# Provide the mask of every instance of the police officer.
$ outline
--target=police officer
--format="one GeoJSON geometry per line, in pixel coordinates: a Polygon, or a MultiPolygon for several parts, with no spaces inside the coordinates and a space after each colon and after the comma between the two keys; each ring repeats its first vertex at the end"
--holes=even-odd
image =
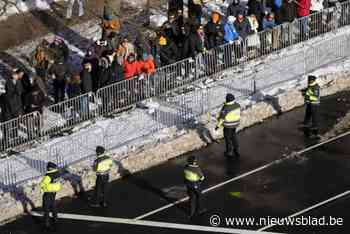
{"type": "Polygon", "coordinates": [[[189,217],[192,218],[196,215],[203,211],[199,211],[200,206],[201,184],[204,179],[204,176],[198,164],[195,156],[190,156],[188,159],[188,163],[185,168],[184,171],[184,178],[187,189],[187,191],[189,198],[189,207],[190,212],[189,217]]]}
{"type": "Polygon", "coordinates": [[[55,202],[56,193],[60,191],[61,190],[60,175],[59,171],[58,170],[57,165],[51,162],[48,162],[47,166],[47,170],[46,174],[42,180],[40,184],[41,191],[43,192],[43,202],[44,216],[45,228],[49,228],[51,227],[50,222],[50,218],[49,213],[52,212],[54,224],[57,220],[57,212],[55,202]]]}
{"type": "Polygon", "coordinates": [[[95,170],[97,176],[96,181],[94,199],[94,203],[91,204],[92,207],[101,207],[99,206],[105,207],[107,206],[106,201],[106,194],[107,186],[109,179],[109,173],[113,163],[110,157],[106,155],[105,154],[105,148],[101,146],[97,146],[96,151],[97,158],[95,159],[94,164],[94,172],[95,170]]]}
{"type": "Polygon", "coordinates": [[[217,120],[217,124],[215,130],[217,130],[223,126],[224,128],[224,136],[226,145],[226,149],[225,156],[228,157],[233,157],[234,155],[238,158],[240,157],[238,140],[237,139],[236,129],[239,125],[240,121],[240,116],[241,108],[239,104],[235,100],[235,96],[230,93],[226,95],[226,101],[223,106],[218,116],[217,120]]]}
{"type": "Polygon", "coordinates": [[[302,90],[305,101],[306,108],[304,121],[304,125],[305,127],[309,128],[311,134],[318,135],[319,116],[320,94],[320,88],[317,82],[316,81],[316,77],[312,75],[308,76],[308,85],[306,89],[302,90]]]}

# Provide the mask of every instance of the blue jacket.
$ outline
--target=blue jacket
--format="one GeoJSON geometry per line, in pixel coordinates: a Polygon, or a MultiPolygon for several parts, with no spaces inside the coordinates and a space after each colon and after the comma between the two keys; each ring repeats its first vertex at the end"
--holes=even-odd
{"type": "Polygon", "coordinates": [[[273,3],[274,3],[274,7],[278,9],[280,9],[282,5],[282,0],[274,0],[273,3]]]}
{"type": "Polygon", "coordinates": [[[225,43],[227,43],[231,41],[233,41],[237,39],[239,35],[236,30],[233,24],[227,23],[226,23],[224,27],[224,39],[225,43]]]}
{"type": "Polygon", "coordinates": [[[276,26],[275,20],[271,21],[269,21],[264,18],[263,21],[263,30],[267,29],[271,29],[276,26]]]}

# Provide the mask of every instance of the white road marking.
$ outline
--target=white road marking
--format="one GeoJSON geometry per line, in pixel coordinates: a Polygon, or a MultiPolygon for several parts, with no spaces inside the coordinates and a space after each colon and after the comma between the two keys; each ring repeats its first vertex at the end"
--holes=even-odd
{"type": "MultiPolygon", "coordinates": [[[[318,203],[312,206],[300,211],[293,214],[285,218],[286,219],[295,217],[308,212],[319,207],[343,197],[348,195],[350,194],[350,190],[349,190],[345,192],[330,198],[324,201],[318,203]]],[[[274,224],[272,225],[266,226],[258,230],[259,231],[263,231],[271,228],[277,225],[274,224]]]]}
{"type": "MultiPolygon", "coordinates": [[[[295,155],[299,155],[312,150],[316,148],[329,143],[345,136],[350,135],[350,131],[345,133],[344,133],[320,143],[314,145],[306,148],[300,151],[293,153],[292,153],[288,156],[274,161],[257,168],[240,175],[218,184],[208,188],[202,191],[202,194],[204,194],[230,183],[256,173],[268,168],[272,166],[280,163],[286,160],[295,156],[295,155]]],[[[134,218],[135,220],[139,220],[157,213],[172,207],[180,203],[187,201],[189,198],[188,196],[181,199],[159,208],[134,218]]]]}
{"type": "MultiPolygon", "coordinates": [[[[95,216],[79,215],[73,214],[59,213],[58,218],[84,221],[101,222],[110,223],[123,224],[154,227],[173,229],[182,230],[189,230],[206,232],[219,233],[224,233],[247,234],[255,234],[259,233],[268,234],[274,234],[271,232],[258,232],[253,230],[237,229],[214,227],[194,225],[182,224],[150,221],[142,220],[127,219],[119,218],[105,217],[95,216]]],[[[30,213],[34,216],[41,216],[43,215],[37,212],[30,213]]],[[[279,233],[274,233],[277,234],[279,233]]]]}

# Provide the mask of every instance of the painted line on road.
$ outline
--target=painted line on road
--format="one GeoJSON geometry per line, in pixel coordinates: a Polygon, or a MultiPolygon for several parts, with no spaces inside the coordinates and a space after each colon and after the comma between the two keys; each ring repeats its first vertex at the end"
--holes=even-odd
{"type": "MultiPolygon", "coordinates": [[[[73,214],[59,213],[57,218],[66,219],[83,221],[98,222],[110,223],[121,224],[134,225],[143,226],[163,228],[171,229],[184,230],[189,230],[206,232],[217,233],[224,233],[247,234],[255,234],[259,233],[268,234],[274,234],[271,232],[258,232],[254,230],[236,229],[216,227],[204,226],[197,225],[181,224],[176,223],[160,222],[141,220],[125,219],[121,218],[103,217],[97,216],[79,215],[73,214]]],[[[36,216],[42,216],[42,214],[37,212],[32,212],[31,215],[36,216]]],[[[274,233],[277,234],[279,233],[274,233]]]]}
{"type": "MultiPolygon", "coordinates": [[[[272,166],[280,163],[286,160],[296,156],[312,150],[321,146],[327,144],[345,136],[350,135],[350,131],[329,139],[323,142],[313,145],[302,150],[294,153],[292,153],[286,157],[279,159],[252,170],[223,182],[208,188],[202,191],[202,194],[204,194],[223,186],[243,178],[261,171],[268,168],[272,166]]],[[[178,204],[186,201],[190,198],[188,196],[181,199],[159,208],[141,215],[134,218],[136,220],[140,220],[167,209],[177,205],[178,204]]]]}
{"type": "MultiPolygon", "coordinates": [[[[318,203],[312,206],[300,211],[293,214],[285,218],[282,218],[287,220],[289,219],[300,215],[308,212],[315,209],[320,207],[331,202],[346,196],[350,194],[350,190],[347,191],[340,194],[330,198],[324,201],[318,203]]],[[[257,230],[259,231],[263,231],[271,228],[275,226],[276,226],[276,224],[273,224],[266,226],[260,229],[257,230]]]]}

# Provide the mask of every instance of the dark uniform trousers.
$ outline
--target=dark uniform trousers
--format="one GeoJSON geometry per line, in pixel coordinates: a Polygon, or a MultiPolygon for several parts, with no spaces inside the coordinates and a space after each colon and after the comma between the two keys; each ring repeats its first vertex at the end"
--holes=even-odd
{"type": "Polygon", "coordinates": [[[232,156],[239,156],[239,146],[237,137],[236,128],[224,128],[224,135],[226,147],[226,150],[225,155],[229,157],[232,156]]]}
{"type": "Polygon", "coordinates": [[[187,186],[187,192],[189,197],[190,211],[190,217],[192,217],[197,214],[199,213],[200,207],[200,199],[201,191],[198,182],[189,182],[187,186]]]}
{"type": "Polygon", "coordinates": [[[317,129],[319,125],[319,106],[320,105],[316,104],[307,103],[306,106],[305,116],[304,121],[304,125],[309,125],[311,121],[311,126],[313,129],[317,129]]]}
{"type": "Polygon", "coordinates": [[[98,174],[96,180],[95,196],[95,200],[96,204],[101,204],[106,203],[107,186],[108,184],[109,178],[109,174],[98,174]]]}
{"type": "Polygon", "coordinates": [[[57,211],[55,201],[56,193],[50,193],[46,192],[43,196],[43,204],[44,216],[45,226],[48,227],[50,226],[50,218],[49,214],[51,211],[55,222],[57,219],[57,211]]]}

